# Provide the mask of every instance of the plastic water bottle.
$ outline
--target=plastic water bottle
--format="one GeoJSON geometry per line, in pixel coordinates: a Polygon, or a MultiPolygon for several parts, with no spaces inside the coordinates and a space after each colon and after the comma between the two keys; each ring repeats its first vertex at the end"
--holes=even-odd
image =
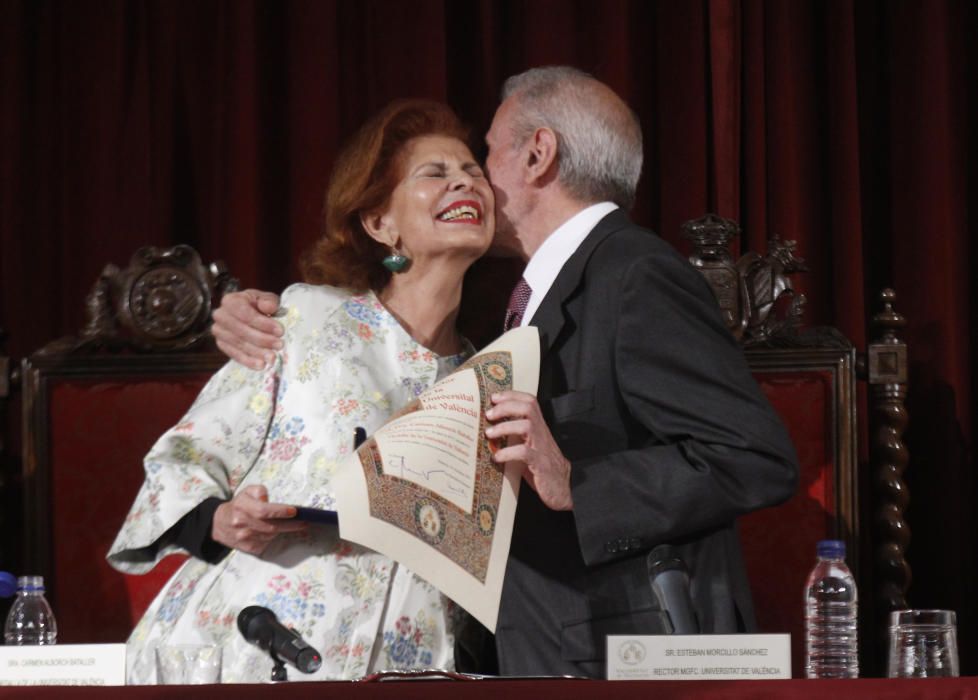
{"type": "Polygon", "coordinates": [[[857,611],[858,596],[855,581],[845,562],[845,542],[838,540],[824,540],[817,543],[818,560],[807,581],[805,593],[806,660],[805,667],[807,678],[858,678],[857,611]]]}
{"type": "Polygon", "coordinates": [[[5,645],[50,645],[56,643],[57,627],[53,612],[44,595],[43,576],[22,576],[17,579],[17,596],[7,616],[4,631],[5,645]]]}

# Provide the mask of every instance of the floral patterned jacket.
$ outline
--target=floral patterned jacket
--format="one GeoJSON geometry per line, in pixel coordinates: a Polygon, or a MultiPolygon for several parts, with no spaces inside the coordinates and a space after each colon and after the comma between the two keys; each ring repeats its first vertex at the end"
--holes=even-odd
{"type": "MultiPolygon", "coordinates": [[[[264,484],[271,501],[326,508],[334,505],[330,482],[341,461],[352,452],[355,427],[374,432],[388,416],[460,364],[464,357],[439,358],[413,340],[371,292],[360,296],[329,287],[293,285],[282,294],[284,348],[266,371],[252,371],[232,361],[215,374],[182,420],[159,439],[145,459],[146,478],[107,558],[114,567],[129,573],[143,573],[179,547],[161,540],[168,529],[208,496],[228,499],[247,485],[264,484]]],[[[386,668],[453,667],[453,604],[429,584],[384,556],[339,539],[335,527],[314,525],[304,534],[278,537],[259,558],[236,550],[214,565],[191,558],[163,588],[129,638],[128,661],[129,683],[155,683],[154,649],[157,645],[207,642],[224,646],[223,682],[265,681],[269,678],[273,662],[265,653],[244,641],[235,627],[237,613],[252,603],[271,608],[283,624],[292,627],[323,654],[323,668],[314,675],[289,674],[294,679],[352,678],[386,668]]]]}

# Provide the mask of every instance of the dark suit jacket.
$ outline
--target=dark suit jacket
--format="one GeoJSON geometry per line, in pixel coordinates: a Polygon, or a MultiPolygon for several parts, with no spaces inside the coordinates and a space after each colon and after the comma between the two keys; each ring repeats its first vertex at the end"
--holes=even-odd
{"type": "Polygon", "coordinates": [[[645,559],[650,549],[665,542],[675,545],[690,570],[692,599],[702,633],[749,630],[753,624],[752,604],[735,525],[736,516],[786,500],[795,490],[799,467],[787,433],[749,372],[743,353],[723,324],[717,302],[701,274],[658,236],[631,223],[622,211],[614,211],[601,220],[564,267],[530,323],[541,331],[540,404],[557,443],[572,464],[573,512],[548,510],[524,482],[521,490],[496,634],[499,669],[502,674],[570,674],[604,676],[605,635],[664,633],[670,630],[651,593],[645,559]]]}

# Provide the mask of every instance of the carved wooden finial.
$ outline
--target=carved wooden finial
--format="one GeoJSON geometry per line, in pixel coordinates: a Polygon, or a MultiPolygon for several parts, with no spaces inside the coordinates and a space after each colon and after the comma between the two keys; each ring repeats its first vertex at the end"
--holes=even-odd
{"type": "Polygon", "coordinates": [[[896,294],[894,290],[890,288],[886,288],[880,294],[880,298],[883,303],[883,310],[873,316],[872,322],[875,327],[881,329],[884,338],[895,338],[896,332],[906,326],[906,320],[904,316],[893,309],[893,304],[896,299],[896,294]]]}
{"type": "Polygon", "coordinates": [[[789,275],[806,269],[803,259],[795,255],[796,242],[770,238],[766,255],[749,252],[735,261],[729,247],[732,240],[742,232],[735,221],[711,214],[682,225],[683,236],[692,243],[694,250],[688,259],[706,278],[718,300],[727,327],[744,346],[799,342],[798,334],[805,298],[803,294],[795,294],[789,275]]]}
{"type": "Polygon", "coordinates": [[[708,214],[700,219],[688,221],[681,226],[684,237],[692,243],[698,256],[703,259],[731,260],[732,256],[728,244],[742,232],[739,226],[734,220],[724,218],[714,214],[708,214]]]}
{"type": "Polygon", "coordinates": [[[197,347],[209,340],[210,313],[225,292],[237,289],[237,280],[231,277],[223,263],[203,264],[196,250],[186,245],[178,245],[170,248],[144,247],[136,251],[125,269],[110,264],[105,267],[86,299],[88,322],[77,337],[62,338],[39,351],[52,354],[104,348],[115,350],[174,351],[197,347]]]}
{"type": "Polygon", "coordinates": [[[740,229],[736,222],[713,214],[708,214],[700,219],[688,221],[682,225],[683,236],[692,243],[694,250],[689,259],[692,264],[700,270],[713,290],[721,309],[725,324],[738,340],[742,338],[747,327],[747,317],[741,279],[729,247],[730,241],[740,234],[740,229]]]}
{"type": "MultiPolygon", "coordinates": [[[[906,344],[897,336],[897,332],[906,326],[906,318],[892,307],[897,295],[892,289],[886,288],[879,294],[884,308],[872,318],[872,326],[879,332],[879,337],[869,345],[867,350],[868,362],[868,381],[870,385],[879,386],[894,384],[903,385],[904,389],[907,381],[907,363],[906,344]]],[[[890,387],[889,392],[897,391],[896,387],[890,387]]]]}

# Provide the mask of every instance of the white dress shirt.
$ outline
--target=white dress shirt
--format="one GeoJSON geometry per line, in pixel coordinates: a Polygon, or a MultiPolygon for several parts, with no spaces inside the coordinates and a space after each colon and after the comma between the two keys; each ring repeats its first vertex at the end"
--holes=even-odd
{"type": "Polygon", "coordinates": [[[605,201],[592,205],[579,212],[559,226],[542,244],[530,259],[523,273],[523,277],[529,285],[532,291],[520,325],[528,325],[562,268],[601,219],[619,207],[615,203],[605,201]]]}

